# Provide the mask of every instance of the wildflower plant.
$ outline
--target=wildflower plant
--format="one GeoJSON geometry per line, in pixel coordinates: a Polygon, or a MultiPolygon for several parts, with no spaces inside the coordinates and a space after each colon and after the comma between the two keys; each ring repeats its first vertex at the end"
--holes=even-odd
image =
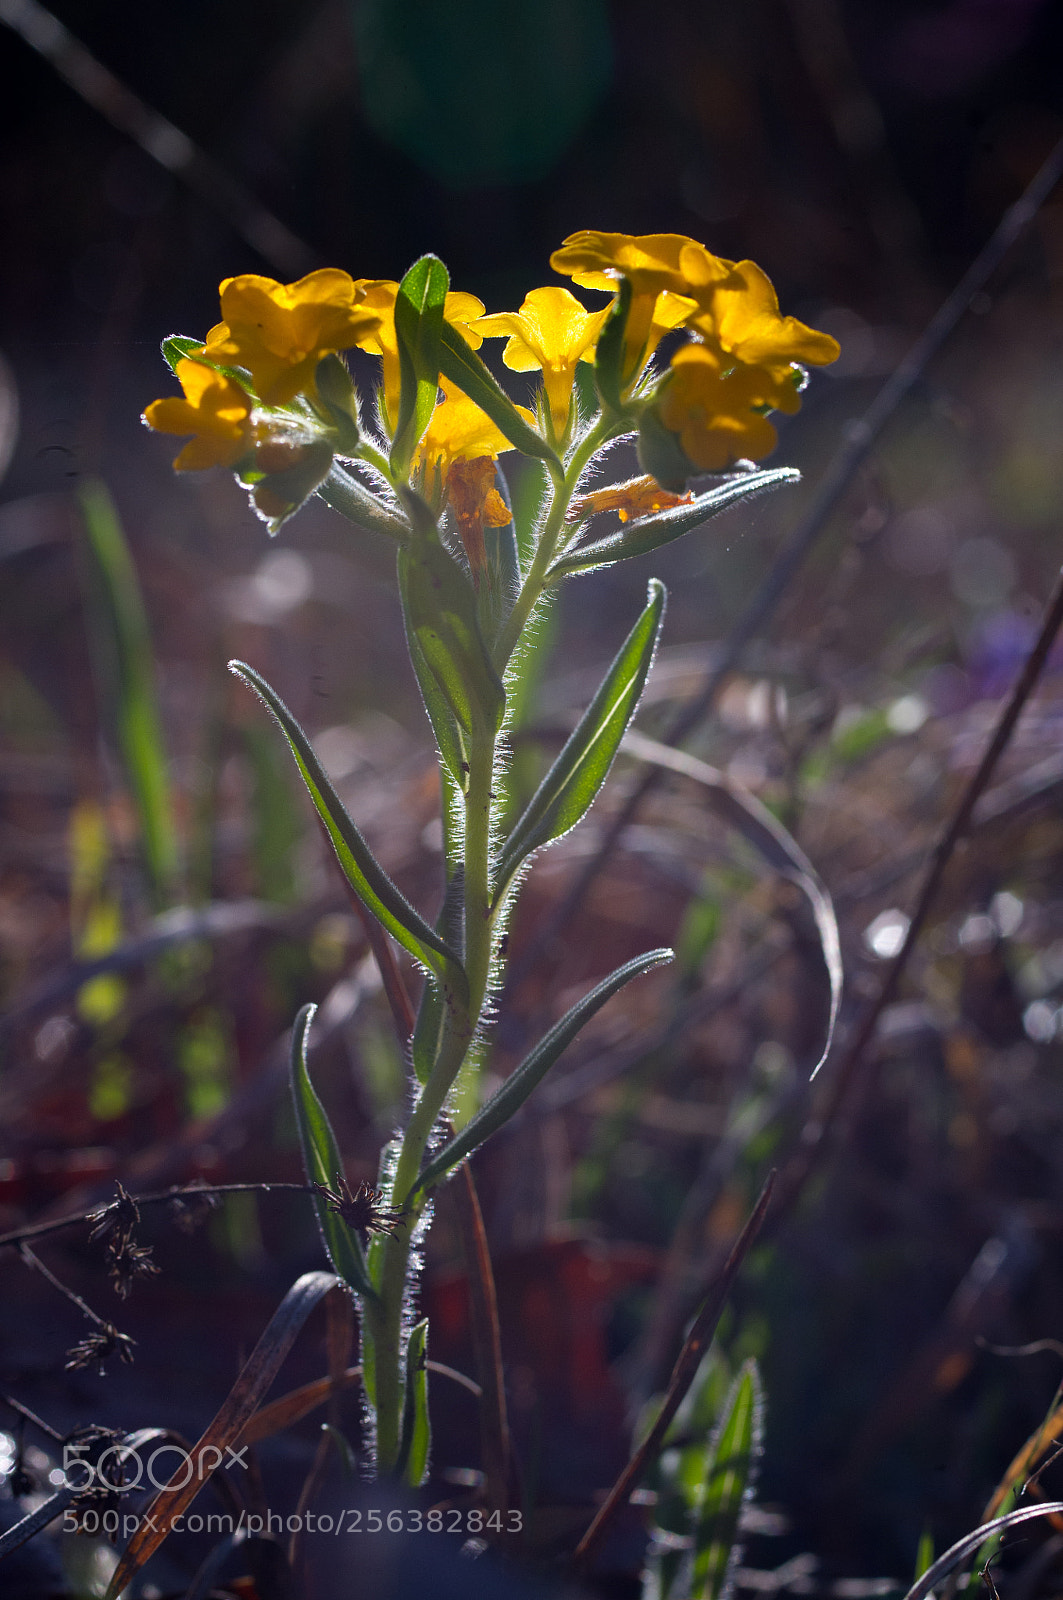
{"type": "Polygon", "coordinates": [[[564,580],[646,554],[690,532],[727,506],[798,477],[792,469],[756,470],[777,443],[770,413],[797,411],[807,367],[836,358],[836,341],[780,313],[772,284],[754,263],[724,261],[683,235],[632,236],[585,231],[568,238],[550,264],[596,301],[589,307],[561,285],[531,289],[518,311],[491,313],[472,295],[451,290],[444,263],[427,254],[397,284],[325,269],[288,286],[251,274],[221,284],[222,321],[202,340],[170,337],[162,349],[184,393],[149,405],[144,420],[156,431],[190,437],[174,463],[178,471],[231,468],[273,535],[315,493],[360,531],[392,541],[410,657],[439,751],[445,855],[441,905],[434,916],[416,910],[387,876],[334,790],[305,733],[272,687],[248,664],[230,663],[280,725],[352,891],[425,975],[409,1049],[410,1097],[406,1123],[383,1153],[377,1186],[347,1187],[338,1142],[306,1072],[309,1007],[296,1023],[291,1079],[304,1156],[326,1252],[360,1304],[364,1383],[378,1471],[419,1483],[426,1469],[425,1324],[412,1325],[417,1264],[436,1186],[516,1112],[589,1018],[635,976],[671,958],[655,949],[611,973],[563,1016],[497,1090],[457,1130],[450,1121],[459,1074],[474,1071],[488,1037],[512,907],[530,858],[578,824],[602,786],[647,682],[665,611],[665,588],[651,578],[647,601],[582,718],[522,813],[504,828],[507,713],[528,663],[538,609],[564,580]],[[544,493],[527,523],[514,525],[503,460],[517,454],[540,471],[544,493]],[[502,337],[504,367],[542,376],[533,410],[516,404],[479,355],[483,341],[502,337]],[[643,476],[605,488],[592,486],[611,444],[634,435],[643,476]],[[370,418],[342,354],[356,347],[380,359],[380,383],[370,418]],[[615,511],[620,527],[601,533],[595,519],[615,511]],[[690,480],[706,472],[724,475],[691,491],[690,480]]]}

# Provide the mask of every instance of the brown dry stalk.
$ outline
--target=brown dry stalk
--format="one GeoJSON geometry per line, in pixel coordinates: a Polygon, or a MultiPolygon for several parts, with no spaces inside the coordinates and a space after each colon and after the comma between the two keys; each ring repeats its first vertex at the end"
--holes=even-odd
{"type": "Polygon", "coordinates": [[[676,1361],[659,1414],[645,1438],[635,1451],[576,1549],[574,1559],[577,1564],[586,1564],[648,1466],[659,1454],[665,1435],[694,1379],[711,1342],[737,1274],[761,1228],[771,1200],[776,1176],[773,1170],[764,1185],[755,1207],[735,1242],[722,1270],[709,1289],[676,1361]]]}

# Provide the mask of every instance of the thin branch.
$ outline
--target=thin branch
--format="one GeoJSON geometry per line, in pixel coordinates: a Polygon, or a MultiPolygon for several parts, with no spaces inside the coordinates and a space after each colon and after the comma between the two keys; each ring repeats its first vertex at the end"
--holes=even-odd
{"type": "Polygon", "coordinates": [[[1001,711],[981,759],[934,846],[902,945],[887,969],[877,995],[868,1006],[844,1048],[822,1108],[814,1111],[801,1132],[798,1149],[784,1175],[777,1215],[782,1216],[795,1201],[808,1178],[827,1133],[836,1118],[864,1052],[873,1036],[881,1015],[893,997],[921,933],[951,857],[970,826],[974,810],[993,773],[1043,669],[1063,622],[1063,574],[1061,570],[1043,616],[1038,638],[1001,711]]]}
{"type": "MultiPolygon", "coordinates": [[[[697,728],[714,705],[724,683],[740,662],[747,648],[773,616],[793,579],[805,562],[849,486],[897,409],[922,377],[928,365],[962,319],[972,300],[983,288],[1008,252],[1029,229],[1043,204],[1063,176],[1063,143],[1060,139],[1019,200],[1006,211],[998,227],[860,419],[854,419],[846,426],[842,445],[833,457],[807,510],[782,547],[771,570],[737,624],[701,688],[675,718],[660,742],[678,746],[697,728]]],[[[584,865],[556,909],[544,920],[512,971],[510,986],[518,985],[544,949],[548,949],[584,900],[589,889],[647,794],[660,779],[660,769],[650,768],[637,783],[606,830],[599,847],[584,865]]]]}
{"type": "Polygon", "coordinates": [[[189,187],[265,260],[286,276],[307,273],[316,253],[272,213],[250,191],[180,129],[159,114],[102,64],[53,14],[35,0],[0,0],[0,20],[21,36],[83,100],[137,144],[144,153],[189,187]]]}
{"type": "MultiPolygon", "coordinates": [[[[207,1198],[234,1193],[270,1193],[274,1191],[298,1192],[315,1195],[316,1191],[313,1185],[306,1183],[276,1182],[244,1182],[221,1185],[191,1185],[133,1197],[137,1206],[149,1206],[187,1199],[207,1198]]],[[[28,1226],[0,1236],[0,1246],[21,1247],[26,1241],[43,1237],[99,1219],[108,1206],[96,1206],[91,1210],[28,1226]]]]}
{"type": "Polygon", "coordinates": [[[4,1393],[0,1393],[0,1401],[21,1417],[29,1421],[54,1442],[64,1443],[64,1435],[52,1427],[44,1421],[25,1405],[4,1393]]]}
{"type": "Polygon", "coordinates": [[[37,1272],[80,1311],[90,1321],[101,1330],[110,1331],[111,1324],[95,1312],[82,1297],[66,1285],[54,1274],[45,1265],[24,1242],[19,1252],[22,1259],[29,1268],[37,1272]]]}
{"type": "Polygon", "coordinates": [[[760,1230],[770,1203],[776,1177],[773,1170],[769,1175],[754,1209],[737,1239],[720,1274],[710,1287],[676,1361],[660,1411],[652,1427],[627,1464],[575,1551],[574,1560],[577,1564],[586,1564],[646,1469],[659,1453],[666,1433],[695,1377],[701,1362],[710,1345],[737,1274],[760,1230]]]}
{"type": "Polygon", "coordinates": [[[497,1298],[486,1233],[476,1189],[468,1161],[460,1163],[457,1182],[449,1187],[457,1211],[468,1274],[472,1339],[481,1383],[480,1411],[483,1464],[487,1499],[492,1509],[505,1511],[509,1502],[511,1445],[505,1392],[497,1298]]]}

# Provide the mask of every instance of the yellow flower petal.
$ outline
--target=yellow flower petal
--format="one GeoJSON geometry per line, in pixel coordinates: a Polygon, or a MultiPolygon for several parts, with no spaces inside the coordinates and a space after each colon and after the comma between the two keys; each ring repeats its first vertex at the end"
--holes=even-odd
{"type": "MultiPolygon", "coordinates": [[[[428,429],[417,450],[415,461],[429,467],[439,463],[442,476],[446,478],[451,462],[460,459],[468,460],[484,457],[494,458],[513,447],[488,416],[461,391],[443,377],[441,384],[445,398],[435,408],[428,429]]],[[[534,427],[535,421],[533,414],[523,407],[517,407],[523,417],[534,427]]]]}
{"type": "Polygon", "coordinates": [[[501,313],[479,318],[474,327],[485,336],[511,335],[502,357],[507,366],[516,371],[542,370],[556,438],[560,438],[566,430],[577,363],[590,358],[611,307],[590,313],[566,288],[549,286],[529,291],[518,313],[501,313]]]}
{"type": "Polygon", "coordinates": [[[179,435],[194,435],[174,462],[177,470],[202,470],[217,466],[233,466],[251,447],[251,400],[235,382],[199,361],[186,358],[177,363],[176,373],[186,398],[169,397],[155,401],[146,408],[143,419],[152,430],[179,435]]]}
{"type": "Polygon", "coordinates": [[[353,346],[379,326],[380,312],[360,302],[364,299],[353,279],[340,269],[320,269],[287,286],[257,274],[246,274],[224,280],[220,287],[223,322],[210,331],[203,351],[206,358],[219,364],[244,366],[250,373],[257,392],[268,405],[285,405],[299,392],[312,393],[315,367],[324,356],[353,346]]]}
{"type": "Polygon", "coordinates": [[[671,375],[659,402],[660,417],[666,428],[679,435],[683,452],[694,465],[706,471],[720,471],[740,459],[761,459],[773,450],[777,437],[774,427],[756,407],[762,404],[766,377],[756,369],[741,367],[728,372],[715,352],[703,344],[684,345],[673,357],[671,375]]]}
{"type": "Polygon", "coordinates": [[[828,364],[837,359],[841,348],[831,336],[813,329],[793,317],[780,315],[776,292],[768,276],[753,261],[741,261],[726,279],[710,284],[700,297],[701,309],[691,320],[691,326],[746,364],[768,366],[781,376],[792,363],[828,364]]]}

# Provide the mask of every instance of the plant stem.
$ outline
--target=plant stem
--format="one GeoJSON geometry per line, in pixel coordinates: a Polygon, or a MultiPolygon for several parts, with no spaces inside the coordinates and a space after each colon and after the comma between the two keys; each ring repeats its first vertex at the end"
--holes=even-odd
{"type": "MultiPolygon", "coordinates": [[[[405,1224],[382,1242],[378,1303],[365,1305],[365,1334],[371,1341],[374,1355],[377,1470],[385,1475],[393,1471],[400,1457],[404,1360],[403,1308],[408,1284],[411,1240],[426,1199],[421,1193],[407,1203],[421,1167],[427,1143],[474,1040],[488,990],[497,928],[491,914],[491,833],[495,747],[495,730],[485,725],[474,730],[469,747],[469,771],[464,820],[464,961],[468,984],[468,1004],[462,1005],[449,997],[439,1056],[415,1104],[401,1143],[389,1198],[391,1206],[407,1208],[405,1224]]],[[[593,454],[622,429],[618,419],[599,417],[576,445],[563,476],[555,476],[553,497],[534,559],[498,641],[494,661],[501,672],[508,663],[546,586],[546,576],[563,540],[566,514],[576,485],[593,454]]]]}
{"type": "MultiPolygon", "coordinates": [[[[465,890],[465,962],[469,995],[467,1007],[460,1007],[450,999],[439,1057],[417,1101],[402,1140],[390,1195],[391,1205],[404,1207],[420,1170],[428,1141],[472,1044],[488,988],[493,950],[490,910],[490,851],[492,787],[495,752],[495,736],[486,726],[476,731],[470,747],[470,773],[465,805],[464,874],[465,890]]],[[[385,1474],[393,1470],[400,1453],[403,1400],[403,1306],[407,1284],[411,1240],[426,1197],[419,1196],[408,1204],[405,1225],[384,1241],[378,1305],[365,1307],[366,1324],[375,1352],[377,1451],[378,1472],[385,1474]]]]}
{"type": "Polygon", "coordinates": [[[601,446],[626,429],[628,424],[600,415],[576,446],[570,458],[563,479],[554,481],[554,497],[529,571],[511,611],[500,633],[494,652],[495,668],[501,673],[508,664],[546,587],[546,574],[556,555],[571,498],[579,479],[591,458],[601,446]]]}

